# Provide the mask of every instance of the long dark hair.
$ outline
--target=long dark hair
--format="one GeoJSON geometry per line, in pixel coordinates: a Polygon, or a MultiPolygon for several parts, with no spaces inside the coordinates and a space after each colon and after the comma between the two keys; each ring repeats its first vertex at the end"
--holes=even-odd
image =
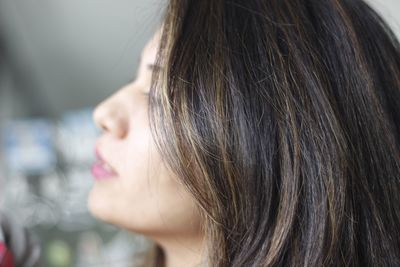
{"type": "Polygon", "coordinates": [[[157,61],[163,68],[154,74],[150,97],[150,116],[151,128],[162,156],[196,200],[204,218],[204,232],[208,242],[209,266],[400,266],[400,45],[393,33],[377,13],[362,0],[171,0],[166,10],[161,43],[157,61]]]}

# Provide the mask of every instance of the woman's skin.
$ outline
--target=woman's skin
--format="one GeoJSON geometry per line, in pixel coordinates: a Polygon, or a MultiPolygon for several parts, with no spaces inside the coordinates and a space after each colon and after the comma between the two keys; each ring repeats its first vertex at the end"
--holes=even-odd
{"type": "Polygon", "coordinates": [[[201,229],[201,219],[193,198],[167,169],[157,151],[150,131],[148,117],[148,93],[150,88],[152,72],[160,39],[160,31],[157,31],[153,37],[147,44],[142,52],[139,70],[136,79],[122,88],[98,105],[93,114],[96,124],[103,129],[103,133],[99,138],[96,144],[97,151],[104,160],[115,171],[115,175],[104,179],[97,179],[90,193],[88,204],[90,212],[96,217],[106,222],[111,223],[134,232],[145,235],[160,245],[164,250],[166,262],[166,267],[181,267],[195,266],[201,261],[204,244],[201,229]]]}

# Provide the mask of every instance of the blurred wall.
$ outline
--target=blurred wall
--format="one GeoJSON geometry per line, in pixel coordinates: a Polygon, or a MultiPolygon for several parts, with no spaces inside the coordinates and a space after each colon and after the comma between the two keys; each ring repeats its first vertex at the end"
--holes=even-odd
{"type": "Polygon", "coordinates": [[[400,37],[400,0],[366,0],[366,2],[370,3],[372,7],[374,7],[382,17],[386,20],[397,35],[399,39],[400,37]]]}
{"type": "Polygon", "coordinates": [[[0,28],[3,33],[9,61],[11,61],[12,72],[17,75],[15,82],[19,90],[12,93],[24,103],[20,109],[25,106],[27,114],[57,116],[66,110],[75,109],[94,105],[122,85],[132,79],[136,70],[140,51],[157,26],[161,16],[163,7],[161,1],[153,0],[42,0],[0,0],[0,28]]]}

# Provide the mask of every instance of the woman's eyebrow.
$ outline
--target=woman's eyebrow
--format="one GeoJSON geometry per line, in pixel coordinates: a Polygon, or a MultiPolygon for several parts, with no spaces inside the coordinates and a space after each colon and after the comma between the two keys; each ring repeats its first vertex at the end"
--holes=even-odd
{"type": "MultiPolygon", "coordinates": [[[[154,63],[148,63],[147,66],[148,69],[154,71],[158,71],[162,69],[162,67],[154,63]]],[[[142,59],[142,55],[139,55],[138,60],[138,62],[139,66],[140,66],[142,62],[141,63],[142,59]]]]}
{"type": "Polygon", "coordinates": [[[162,67],[156,64],[150,63],[148,64],[147,65],[148,69],[152,70],[157,71],[162,69],[162,67]]]}

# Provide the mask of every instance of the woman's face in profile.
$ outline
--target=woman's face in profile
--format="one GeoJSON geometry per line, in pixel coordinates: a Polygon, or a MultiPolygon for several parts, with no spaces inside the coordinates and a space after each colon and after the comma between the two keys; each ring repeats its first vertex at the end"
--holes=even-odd
{"type": "Polygon", "coordinates": [[[153,67],[160,39],[160,31],[158,31],[143,49],[137,77],[132,83],[128,84],[98,105],[93,114],[96,124],[103,129],[103,134],[98,139],[96,148],[99,155],[114,171],[109,170],[105,164],[100,164],[92,170],[97,177],[89,197],[88,204],[90,212],[97,218],[133,231],[156,237],[168,234],[176,235],[197,233],[199,231],[200,219],[196,207],[192,198],[174,176],[168,172],[155,148],[149,126],[148,115],[149,92],[153,67]]]}

